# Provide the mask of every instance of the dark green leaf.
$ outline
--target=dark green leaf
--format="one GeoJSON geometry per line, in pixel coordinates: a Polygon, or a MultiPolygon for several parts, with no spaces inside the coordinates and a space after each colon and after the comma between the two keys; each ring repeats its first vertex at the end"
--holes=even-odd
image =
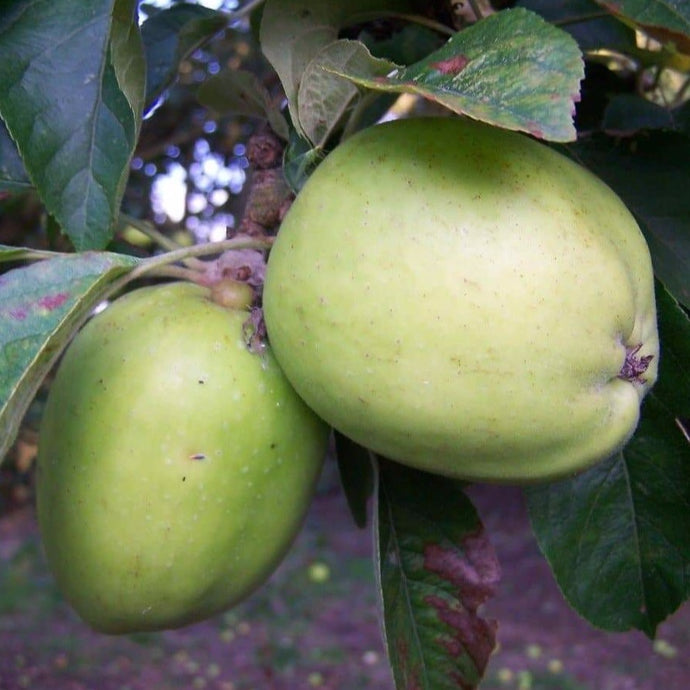
{"type": "Polygon", "coordinates": [[[273,131],[284,139],[289,139],[289,130],[288,125],[279,108],[273,101],[268,91],[253,73],[243,70],[232,70],[226,69],[206,80],[199,88],[197,93],[200,103],[214,110],[221,115],[233,114],[265,119],[269,122],[273,131]]]}
{"type": "Polygon", "coordinates": [[[663,43],[670,43],[686,54],[690,54],[690,3],[686,0],[617,0],[613,2],[609,0],[596,0],[597,3],[626,22],[636,25],[648,34],[663,43]]]}
{"type": "Polygon", "coordinates": [[[334,432],[337,460],[341,482],[355,524],[362,529],[367,525],[367,503],[373,492],[373,485],[374,481],[372,463],[370,452],[347,437],[336,431],[334,432]]]}
{"type": "Polygon", "coordinates": [[[384,77],[368,63],[357,63],[344,70],[334,72],[363,86],[377,90],[415,93],[437,102],[454,111],[504,128],[529,132],[536,137],[557,141],[573,140],[576,134],[572,119],[575,102],[579,96],[579,84],[584,74],[582,57],[576,42],[568,35],[527,10],[515,9],[493,14],[454,36],[440,49],[414,65],[392,71],[384,77]],[[363,65],[365,69],[359,72],[355,70],[363,65]]]}
{"type": "Polygon", "coordinates": [[[142,24],[141,31],[146,59],[146,105],[151,106],[161,94],[175,79],[180,61],[204,42],[227,26],[227,16],[220,12],[197,5],[186,3],[181,3],[155,13],[142,24]]]}
{"type": "Polygon", "coordinates": [[[18,192],[30,189],[32,186],[16,147],[9,134],[2,120],[0,120],[0,191],[5,191],[18,192]]]}
{"type": "Polygon", "coordinates": [[[673,115],[670,110],[637,95],[633,94],[620,94],[611,98],[604,114],[602,125],[602,129],[609,134],[620,136],[629,136],[645,129],[672,129],[674,125],[673,115]]]}
{"type": "Polygon", "coordinates": [[[99,248],[108,242],[126,181],[130,156],[135,146],[140,118],[139,106],[144,86],[142,62],[136,54],[135,0],[96,0],[86,3],[79,0],[9,0],[0,16],[0,112],[18,148],[27,171],[46,206],[78,249],[99,248]]]}
{"type": "Polygon", "coordinates": [[[658,298],[662,351],[659,380],[645,401],[638,430],[624,451],[573,479],[532,488],[527,493],[531,519],[540,547],[546,556],[567,599],[580,614],[595,625],[611,631],[621,631],[636,628],[653,637],[658,625],[690,596],[690,441],[682,421],[690,418],[690,320],[668,293],[659,285],[658,298]]]}
{"type": "Polygon", "coordinates": [[[425,56],[441,47],[444,42],[443,38],[436,32],[423,26],[415,25],[406,25],[399,31],[385,40],[379,40],[370,32],[364,31],[359,37],[374,57],[387,60],[400,65],[408,65],[420,60],[425,56]]]}
{"type": "Polygon", "coordinates": [[[419,690],[469,690],[478,686],[495,645],[495,623],[481,617],[477,609],[493,595],[500,576],[499,564],[474,508],[457,482],[381,461],[376,519],[380,593],[387,648],[397,687],[419,690]]]}
{"type": "Polygon", "coordinates": [[[686,193],[690,185],[690,139],[675,133],[653,132],[630,140],[619,141],[600,136],[587,139],[570,148],[575,157],[601,177],[615,190],[640,221],[650,247],[656,273],[677,300],[690,307],[690,196],[686,193]]]}
{"type": "Polygon", "coordinates": [[[0,459],[4,456],[16,436],[21,420],[39,385],[75,331],[102,299],[115,279],[127,272],[139,263],[136,258],[106,253],[86,253],[79,255],[65,255],[0,274],[0,459]]]}
{"type": "Polygon", "coordinates": [[[634,31],[611,16],[607,16],[601,9],[594,0],[520,0],[516,5],[535,12],[548,21],[557,24],[573,36],[583,50],[593,50],[602,48],[613,49],[626,52],[635,48],[636,44],[634,31]]]}

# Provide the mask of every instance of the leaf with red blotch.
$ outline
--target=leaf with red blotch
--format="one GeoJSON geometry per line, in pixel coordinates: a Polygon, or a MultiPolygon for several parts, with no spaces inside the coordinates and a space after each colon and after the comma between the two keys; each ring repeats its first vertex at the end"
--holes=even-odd
{"type": "MultiPolygon", "coordinates": [[[[90,252],[78,255],[63,255],[0,274],[0,461],[13,442],[24,414],[41,382],[75,331],[109,290],[114,280],[134,268],[139,262],[137,258],[104,252],[90,252]]],[[[0,257],[21,259],[24,251],[32,256],[35,252],[0,245],[0,257]]]]}
{"type": "Polygon", "coordinates": [[[334,60],[332,53],[318,65],[321,70],[346,79],[361,87],[392,93],[412,93],[441,104],[456,113],[508,129],[527,132],[538,138],[555,141],[570,141],[576,138],[573,116],[575,104],[579,99],[579,85],[584,75],[582,54],[576,42],[569,34],[547,22],[535,13],[522,8],[499,11],[453,35],[445,45],[412,65],[400,66],[373,58],[363,45],[351,40],[347,60],[334,60]]]}
{"type": "Polygon", "coordinates": [[[477,513],[458,482],[381,460],[378,474],[378,500],[376,516],[379,591],[387,648],[397,688],[401,690],[469,690],[478,687],[496,643],[496,622],[483,618],[479,609],[494,593],[500,577],[500,566],[477,513]]]}

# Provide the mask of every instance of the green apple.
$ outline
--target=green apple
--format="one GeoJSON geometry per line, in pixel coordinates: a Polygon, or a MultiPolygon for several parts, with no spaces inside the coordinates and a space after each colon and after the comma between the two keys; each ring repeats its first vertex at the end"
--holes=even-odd
{"type": "Polygon", "coordinates": [[[246,597],[273,572],[298,532],[310,501],[325,452],[329,428],[297,397],[268,350],[258,355],[248,352],[242,331],[249,312],[224,308],[209,299],[210,290],[188,283],[175,283],[136,290],[120,299],[88,323],[68,348],[51,388],[40,432],[37,487],[38,519],[49,564],[66,599],[92,627],[102,632],[120,633],[177,627],[209,617],[246,597]]]}
{"type": "Polygon", "coordinates": [[[403,120],[374,126],[338,146],[314,172],[289,210],[270,255],[264,289],[264,313],[269,340],[278,361],[299,394],[322,417],[347,436],[381,454],[423,470],[469,480],[516,482],[543,480],[572,474],[618,451],[631,436],[638,422],[640,403],[657,376],[658,347],[652,268],[648,248],[633,217],[612,190],[588,171],[553,150],[522,135],[459,118],[403,120]]]}

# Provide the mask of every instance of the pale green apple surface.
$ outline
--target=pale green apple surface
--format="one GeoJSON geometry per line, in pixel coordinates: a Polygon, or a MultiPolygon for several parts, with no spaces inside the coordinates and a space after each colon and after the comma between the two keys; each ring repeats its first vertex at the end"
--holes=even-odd
{"type": "Polygon", "coordinates": [[[51,389],[40,433],[37,496],[39,521],[48,561],[61,589],[80,615],[97,630],[115,633],[176,627],[211,616],[247,596],[271,574],[296,536],[312,495],[325,452],[329,429],[299,399],[267,350],[260,355],[248,352],[241,331],[249,313],[224,309],[210,300],[208,291],[192,284],[179,283],[136,290],[116,302],[86,325],[66,352],[51,389]]]}
{"type": "Polygon", "coordinates": [[[556,478],[579,470],[620,450],[637,426],[641,399],[656,379],[659,349],[649,251],[636,222],[617,196],[596,177],[556,152],[521,135],[469,121],[448,118],[405,120],[375,126],[351,138],[329,155],[310,178],[286,216],[269,258],[264,295],[264,313],[270,341],[281,367],[305,401],[339,431],[379,453],[418,468],[465,479],[519,482],[556,478]]]}

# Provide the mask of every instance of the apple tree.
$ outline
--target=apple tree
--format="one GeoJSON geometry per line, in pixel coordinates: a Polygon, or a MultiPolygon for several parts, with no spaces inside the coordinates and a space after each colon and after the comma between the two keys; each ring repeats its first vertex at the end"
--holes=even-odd
{"type": "MultiPolygon", "coordinates": [[[[56,396],[39,445],[47,553],[98,538],[88,511],[66,517],[66,494],[74,491],[89,503],[75,466],[117,466],[125,443],[138,452],[135,432],[116,438],[110,408],[83,407],[103,379],[78,376],[70,345],[105,328],[95,310],[144,285],[191,280],[221,310],[242,306],[240,337],[248,371],[223,378],[228,401],[255,384],[270,349],[308,409],[296,403],[315,431],[304,476],[294,473],[297,526],[329,430],[353,521],[373,533],[382,628],[396,688],[478,688],[496,644],[496,624],[481,612],[500,582],[500,566],[480,517],[464,490],[468,481],[507,481],[523,486],[535,535],[567,602],[592,625],[614,633],[637,629],[653,639],[658,626],[690,597],[690,5],[687,0],[433,0],[253,0],[219,3],[112,0],[7,0],[0,11],[0,218],[14,229],[0,247],[0,458],[11,450],[40,388],[48,388],[61,357],[72,373],[55,379],[56,396]],[[226,236],[185,243],[176,225],[150,210],[144,164],[162,151],[185,149],[204,131],[241,141],[251,168],[245,190],[233,192],[242,211],[226,236]],[[454,412],[448,400],[404,389],[401,381],[423,369],[457,337],[465,406],[454,412]],[[619,432],[599,402],[571,417],[578,384],[596,379],[589,364],[596,357],[617,394],[635,402],[619,432]],[[626,322],[636,338],[602,345],[594,336],[595,324],[626,322]],[[472,237],[465,265],[437,237],[454,232],[472,237]],[[390,333],[417,336],[425,330],[414,359],[390,333]],[[532,320],[514,320],[528,299],[549,308],[532,320]],[[361,413],[359,406],[369,394],[386,412],[361,413]],[[501,291],[512,298],[501,305],[476,296],[501,291]],[[503,338],[489,358],[480,335],[503,338]],[[407,400],[419,413],[395,426],[407,400]],[[85,426],[69,430],[74,409],[82,409],[85,426]],[[428,293],[417,287],[417,268],[430,279],[428,293]],[[77,440],[82,433],[96,440],[89,454],[77,440]],[[201,57],[226,51],[206,70],[201,57]],[[442,325],[425,327],[424,314],[434,314],[442,325]],[[50,464],[57,456],[66,458],[63,470],[50,464]],[[537,407],[541,426],[528,427],[537,407]],[[533,244],[519,233],[533,227],[533,244]]],[[[90,491],[128,507],[164,496],[165,473],[154,470],[149,494],[135,483],[137,469],[126,474],[94,473],[90,491]]],[[[239,553],[235,566],[251,583],[239,593],[214,592],[211,603],[166,602],[174,613],[157,627],[184,624],[231,604],[260,583],[239,553]]],[[[169,319],[195,325],[185,300],[165,300],[166,316],[126,340],[141,373],[169,319]]],[[[172,361],[140,395],[164,404],[167,387],[185,366],[172,361]]],[[[64,560],[52,566],[74,602],[91,595],[64,560]]],[[[203,424],[225,425],[232,412],[217,394],[203,424]]],[[[204,338],[212,359],[218,332],[176,329],[174,338],[204,338]]],[[[126,616],[100,625],[103,630],[142,630],[141,620],[126,616]]],[[[276,509],[270,500],[258,506],[245,496],[235,504],[255,515],[276,509]]],[[[259,516],[250,535],[255,541],[277,528],[259,516]]],[[[155,463],[158,439],[147,438],[143,455],[155,463]]],[[[155,579],[165,578],[164,557],[149,564],[155,579]]],[[[270,420],[284,437],[290,426],[272,410],[270,420]]],[[[184,411],[193,418],[200,375],[184,411]]],[[[267,560],[273,564],[285,551],[287,534],[267,560]]],[[[91,602],[78,609],[90,623],[91,602]]]]}

